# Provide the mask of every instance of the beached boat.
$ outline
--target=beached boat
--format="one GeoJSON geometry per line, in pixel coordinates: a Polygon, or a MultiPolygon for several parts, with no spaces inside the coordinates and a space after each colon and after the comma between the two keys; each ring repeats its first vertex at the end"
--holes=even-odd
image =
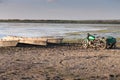
{"type": "Polygon", "coordinates": [[[8,36],[3,39],[10,40],[18,40],[20,44],[21,43],[29,44],[36,45],[41,45],[46,46],[47,44],[47,39],[45,39],[38,37],[31,38],[27,37],[23,37],[15,36],[8,36]]]}
{"type": "Polygon", "coordinates": [[[19,43],[23,43],[36,45],[41,45],[46,46],[47,44],[46,40],[47,41],[48,40],[37,39],[25,38],[26,39],[22,38],[24,39],[19,40],[19,43]]]}
{"type": "Polygon", "coordinates": [[[18,40],[20,44],[21,43],[29,44],[36,45],[42,45],[46,46],[47,44],[48,43],[52,43],[57,44],[62,43],[63,38],[57,37],[49,37],[51,36],[45,37],[26,37],[12,36],[6,36],[8,37],[4,37],[4,39],[9,40],[18,40]]]}
{"type": "Polygon", "coordinates": [[[47,39],[47,43],[53,43],[58,44],[62,43],[63,38],[59,37],[51,37],[53,36],[49,37],[50,36],[46,37],[42,37],[43,39],[47,39]]]}
{"type": "Polygon", "coordinates": [[[2,40],[1,38],[0,43],[0,47],[4,47],[11,46],[16,46],[18,42],[18,40],[2,40]]]}

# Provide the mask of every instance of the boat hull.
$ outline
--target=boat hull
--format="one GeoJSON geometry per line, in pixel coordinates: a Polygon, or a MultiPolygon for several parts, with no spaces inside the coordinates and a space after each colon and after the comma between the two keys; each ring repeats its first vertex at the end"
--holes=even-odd
{"type": "Polygon", "coordinates": [[[11,36],[8,36],[3,39],[10,40],[18,40],[19,43],[23,43],[27,44],[38,45],[46,46],[47,44],[47,39],[45,39],[37,37],[33,38],[25,37],[11,36]]]}
{"type": "Polygon", "coordinates": [[[0,40],[0,47],[4,47],[11,46],[16,46],[18,42],[17,40],[6,40],[8,41],[4,40],[0,40]]]}

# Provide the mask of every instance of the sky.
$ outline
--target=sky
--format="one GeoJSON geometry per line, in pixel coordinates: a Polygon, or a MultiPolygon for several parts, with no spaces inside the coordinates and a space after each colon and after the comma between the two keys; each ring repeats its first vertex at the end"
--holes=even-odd
{"type": "Polygon", "coordinates": [[[0,19],[45,19],[56,20],[54,19],[63,20],[103,20],[120,19],[120,0],[0,0],[0,19]]]}

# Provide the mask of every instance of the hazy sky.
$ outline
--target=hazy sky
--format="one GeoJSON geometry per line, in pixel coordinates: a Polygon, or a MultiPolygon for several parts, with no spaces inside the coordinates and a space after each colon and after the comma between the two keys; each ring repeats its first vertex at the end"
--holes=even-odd
{"type": "Polygon", "coordinates": [[[120,19],[120,0],[0,0],[0,19],[64,19],[68,20],[72,19],[77,20],[88,20],[93,19],[91,20],[100,19],[120,19]]]}

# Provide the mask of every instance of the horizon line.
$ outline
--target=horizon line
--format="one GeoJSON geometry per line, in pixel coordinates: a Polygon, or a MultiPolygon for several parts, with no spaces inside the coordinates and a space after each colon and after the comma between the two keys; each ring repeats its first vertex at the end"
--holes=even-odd
{"type": "Polygon", "coordinates": [[[73,19],[75,20],[69,19],[19,19],[15,18],[17,19],[0,19],[1,20],[52,20],[50,21],[55,20],[62,20],[75,21],[89,21],[87,20],[92,21],[99,20],[97,21],[102,20],[100,21],[109,20],[120,20],[120,19],[78,19],[80,20],[76,19],[77,20],[73,19]]]}

